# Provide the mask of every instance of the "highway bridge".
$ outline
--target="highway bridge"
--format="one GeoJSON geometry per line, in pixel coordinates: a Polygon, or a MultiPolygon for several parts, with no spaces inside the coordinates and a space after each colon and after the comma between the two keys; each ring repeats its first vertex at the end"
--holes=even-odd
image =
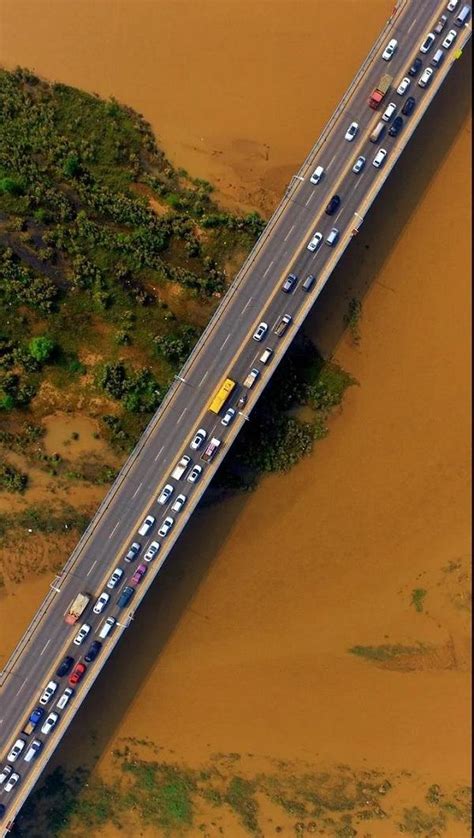
{"type": "Polygon", "coordinates": [[[179,375],[98,510],[0,674],[0,773],[6,765],[13,770],[0,786],[1,834],[10,830],[15,817],[40,776],[83,701],[134,616],[132,610],[137,609],[243,425],[299,329],[430,104],[471,35],[471,18],[458,27],[455,20],[464,3],[451,12],[438,0],[399,0],[370,52],[298,173],[292,178],[285,195],[179,375]],[[111,616],[118,620],[95,661],[90,663],[65,707],[59,710],[55,704],[68,684],[68,676],[57,677],[55,673],[66,655],[79,662],[105,619],[111,616]],[[155,538],[162,543],[127,609],[118,607],[117,599],[140,561],[128,565],[123,559],[132,542],[141,542],[141,557],[155,538]],[[385,135],[377,144],[368,139],[388,102],[396,102],[398,114],[410,94],[417,102],[398,136],[385,135]],[[55,727],[45,735],[39,725],[30,737],[20,733],[50,679],[58,683],[57,691],[47,704],[45,716],[54,711],[60,716],[55,727]],[[73,598],[82,590],[91,594],[93,603],[103,590],[112,595],[102,614],[94,614],[91,604],[74,628],[63,619],[73,598]],[[208,408],[213,393],[227,376],[237,383],[227,405],[237,408],[236,418],[227,427],[208,408]],[[191,451],[190,442],[199,427],[222,442],[211,464],[200,461],[200,451],[191,451]],[[457,35],[426,88],[417,83],[451,28],[457,35]],[[377,112],[368,107],[368,98],[384,72],[392,74],[394,84],[377,112]],[[339,240],[331,247],[324,242],[312,253],[306,247],[317,230],[326,238],[332,226],[339,230],[339,240]],[[420,53],[420,45],[443,13],[449,18],[428,53],[420,53]],[[243,407],[239,405],[244,379],[253,366],[261,371],[243,407]],[[192,459],[186,475],[177,480],[169,475],[185,453],[192,459]],[[290,314],[292,322],[281,338],[272,331],[275,324],[283,314],[290,314]],[[28,763],[23,757],[34,737],[44,743],[36,758],[28,763]],[[83,621],[92,626],[89,636],[81,647],[72,642],[83,621]],[[144,518],[151,513],[157,521],[146,538],[136,534],[144,518]],[[19,737],[28,742],[14,763],[7,760],[10,749],[19,737]],[[175,526],[164,539],[156,534],[165,517],[172,514],[175,526]],[[157,504],[156,499],[166,483],[173,485],[174,494],[164,506],[157,504]],[[282,283],[291,271],[300,279],[294,291],[282,293],[282,283]],[[105,586],[117,566],[124,572],[120,584],[112,591],[105,586]],[[202,475],[195,484],[186,479],[191,463],[202,465],[202,475]],[[251,339],[261,320],[270,326],[261,344],[251,339]],[[393,37],[399,45],[389,61],[382,60],[382,52],[393,37]],[[185,493],[187,500],[181,512],[169,512],[178,493],[185,493]],[[336,193],[342,201],[330,218],[325,212],[326,205],[336,193]],[[273,350],[272,360],[265,367],[258,360],[265,346],[273,350]],[[381,147],[388,153],[380,169],[371,164],[381,147]],[[316,277],[311,291],[302,291],[302,282],[310,273],[316,277]],[[407,74],[417,56],[423,64],[415,78],[407,74]],[[357,175],[352,168],[360,154],[366,158],[365,166],[357,175]],[[317,165],[325,168],[318,184],[309,180],[317,165]],[[403,94],[396,92],[403,77],[410,78],[410,88],[403,94]],[[351,142],[344,137],[352,121],[359,125],[351,142]],[[8,788],[12,774],[20,775],[15,786],[8,788]]]}

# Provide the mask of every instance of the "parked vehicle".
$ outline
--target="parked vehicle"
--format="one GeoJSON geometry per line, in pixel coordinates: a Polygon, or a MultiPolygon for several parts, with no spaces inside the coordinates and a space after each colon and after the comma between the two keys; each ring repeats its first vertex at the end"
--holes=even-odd
{"type": "Polygon", "coordinates": [[[85,673],[87,669],[84,663],[78,662],[75,666],[68,680],[69,684],[73,686],[79,683],[85,673]]]}
{"type": "Polygon", "coordinates": [[[91,599],[90,595],[86,593],[78,593],[72,601],[65,616],[65,622],[72,625],[76,623],[86,609],[91,599]]]}
{"type": "Polygon", "coordinates": [[[69,673],[74,663],[74,658],[70,656],[66,656],[58,668],[56,672],[56,677],[63,677],[69,673]]]}
{"type": "Polygon", "coordinates": [[[134,588],[128,585],[124,587],[121,593],[117,602],[118,607],[122,608],[126,607],[132,598],[135,592],[134,588]]]}
{"type": "Polygon", "coordinates": [[[142,536],[147,536],[150,531],[153,527],[155,523],[155,518],[151,515],[147,515],[137,532],[142,536]]]}
{"type": "Polygon", "coordinates": [[[177,480],[182,477],[189,466],[191,459],[188,455],[184,455],[179,461],[176,465],[172,473],[172,477],[177,480]]]}
{"type": "Polygon", "coordinates": [[[56,712],[51,712],[46,719],[41,728],[41,732],[45,735],[49,734],[50,731],[54,728],[57,723],[59,719],[59,714],[55,713],[56,712]]]}
{"type": "Polygon", "coordinates": [[[148,562],[152,561],[157,554],[160,548],[160,543],[156,541],[152,541],[150,544],[148,549],[144,555],[144,561],[148,562]]]}
{"type": "Polygon", "coordinates": [[[31,714],[28,720],[24,726],[21,732],[25,735],[29,736],[34,730],[42,719],[44,715],[45,711],[42,707],[37,707],[31,714]]]}
{"type": "Polygon", "coordinates": [[[71,698],[74,694],[74,690],[70,687],[67,687],[63,692],[56,703],[56,707],[59,709],[64,709],[71,698]]]}
{"type": "Polygon", "coordinates": [[[52,697],[56,691],[58,686],[57,682],[51,680],[47,685],[42,694],[39,700],[40,705],[46,705],[52,697]]]}
{"type": "Polygon", "coordinates": [[[201,460],[208,463],[212,460],[221,444],[221,440],[215,437],[213,437],[202,454],[201,456],[201,460]]]}
{"type": "Polygon", "coordinates": [[[115,588],[118,583],[123,576],[124,572],[120,567],[117,567],[112,574],[107,584],[107,588],[111,589],[115,588]]]}
{"type": "Polygon", "coordinates": [[[201,446],[205,440],[207,436],[207,432],[201,427],[196,433],[193,439],[190,444],[191,450],[198,450],[201,446]]]}
{"type": "Polygon", "coordinates": [[[157,503],[161,505],[165,505],[172,495],[174,491],[174,487],[170,484],[166,484],[163,488],[160,494],[157,499],[157,503]]]}
{"type": "Polygon", "coordinates": [[[88,650],[84,657],[85,663],[89,663],[95,660],[102,647],[102,643],[96,639],[91,645],[88,650]]]}
{"type": "Polygon", "coordinates": [[[377,109],[385,97],[393,81],[393,76],[386,73],[381,76],[380,81],[373,90],[369,99],[369,105],[373,110],[377,109]]]}

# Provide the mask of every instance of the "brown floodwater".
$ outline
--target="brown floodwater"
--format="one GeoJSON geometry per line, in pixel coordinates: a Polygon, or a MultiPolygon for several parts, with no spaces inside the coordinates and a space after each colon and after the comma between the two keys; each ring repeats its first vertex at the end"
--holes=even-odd
{"type": "MultiPolygon", "coordinates": [[[[406,771],[440,784],[469,782],[469,584],[466,569],[470,553],[469,410],[470,194],[469,183],[471,129],[467,72],[470,49],[440,95],[319,302],[307,328],[323,352],[333,355],[359,382],[349,390],[325,440],[290,474],[266,478],[255,493],[202,511],[177,550],[124,645],[90,698],[61,757],[71,762],[91,753],[82,732],[93,728],[103,752],[97,769],[108,777],[111,750],[121,737],[151,738],[179,760],[199,765],[218,751],[406,771]],[[381,665],[347,652],[352,646],[415,645],[422,643],[424,651],[381,665]],[[343,317],[351,296],[363,298],[359,344],[343,331],[343,317]],[[426,590],[420,613],[410,601],[414,589],[426,590]]],[[[76,2],[0,0],[2,61],[129,103],[148,119],[172,163],[217,184],[224,203],[269,212],[321,129],[392,8],[392,0],[325,3],[296,0],[189,0],[76,2]]],[[[21,591],[26,623],[40,595],[37,583],[21,591]]],[[[17,614],[20,592],[6,600],[2,615],[17,614]]],[[[404,801],[414,801],[416,782],[407,780],[404,801]]],[[[459,824],[444,834],[465,835],[459,824]]],[[[393,836],[387,823],[376,836],[393,836]]]]}

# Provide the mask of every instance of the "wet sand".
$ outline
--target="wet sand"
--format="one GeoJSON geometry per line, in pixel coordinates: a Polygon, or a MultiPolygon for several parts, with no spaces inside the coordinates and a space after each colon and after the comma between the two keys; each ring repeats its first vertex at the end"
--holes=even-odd
{"type": "MultiPolygon", "coordinates": [[[[285,476],[267,478],[255,493],[203,511],[176,551],[125,642],[85,706],[60,758],[68,764],[99,754],[98,771],[110,777],[110,752],[123,737],[151,738],[178,760],[199,765],[217,751],[408,771],[439,784],[469,782],[468,578],[465,574],[470,551],[469,423],[469,186],[471,125],[468,113],[467,71],[460,65],[393,175],[349,254],[343,259],[307,328],[325,354],[332,354],[358,381],[314,454],[285,476]],[[426,651],[382,666],[348,652],[354,646],[425,644],[426,651]],[[343,315],[352,296],[363,298],[360,345],[343,332],[343,315]],[[414,589],[426,590],[421,613],[410,602],[414,589]]],[[[112,3],[3,2],[3,54],[7,63],[29,65],[38,73],[129,102],[149,119],[172,163],[219,184],[224,201],[268,211],[327,119],[391,9],[392,2],[321,4],[278,2],[133,3],[112,3]],[[303,36],[311,20],[313,38],[303,36]]],[[[414,800],[417,782],[406,780],[404,800],[414,800]]],[[[24,590],[25,612],[33,610],[37,598],[24,590]]],[[[457,838],[465,833],[459,825],[444,834],[457,838]]],[[[381,836],[394,834],[386,824],[381,836]]]]}

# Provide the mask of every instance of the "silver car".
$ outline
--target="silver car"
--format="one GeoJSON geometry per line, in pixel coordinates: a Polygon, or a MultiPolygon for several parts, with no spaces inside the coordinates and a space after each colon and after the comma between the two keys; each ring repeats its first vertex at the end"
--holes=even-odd
{"type": "Polygon", "coordinates": [[[224,416],[221,421],[221,424],[226,427],[227,426],[231,423],[234,418],[236,414],[236,410],[233,408],[229,408],[226,412],[224,416]]]}
{"type": "Polygon", "coordinates": [[[116,587],[123,575],[124,571],[118,566],[114,571],[107,583],[107,588],[112,589],[116,587]]]}
{"type": "Polygon", "coordinates": [[[4,787],[5,792],[10,792],[16,785],[20,780],[20,775],[15,772],[10,775],[10,777],[4,787]]]}
{"type": "Polygon", "coordinates": [[[56,712],[51,712],[46,719],[41,728],[41,732],[46,735],[54,728],[59,719],[59,714],[55,713],[56,712]]]}
{"type": "Polygon", "coordinates": [[[75,645],[81,645],[86,637],[87,637],[91,630],[91,626],[88,624],[83,624],[80,629],[73,641],[75,645]]]}
{"type": "Polygon", "coordinates": [[[357,174],[361,172],[364,167],[366,162],[366,158],[362,155],[357,158],[357,159],[352,169],[353,172],[357,174]]]}
{"type": "Polygon", "coordinates": [[[25,740],[18,738],[9,752],[6,759],[10,762],[14,762],[22,752],[26,744],[25,740]]]}

